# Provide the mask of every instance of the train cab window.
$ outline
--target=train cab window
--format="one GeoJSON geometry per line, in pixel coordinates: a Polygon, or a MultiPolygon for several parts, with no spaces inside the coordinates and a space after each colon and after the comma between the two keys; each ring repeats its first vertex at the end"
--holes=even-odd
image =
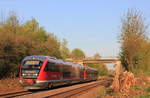
{"type": "Polygon", "coordinates": [[[37,78],[38,76],[38,74],[43,63],[42,61],[36,60],[27,60],[23,62],[22,63],[22,69],[21,67],[22,71],[21,73],[23,74],[21,74],[23,78],[37,78]]]}
{"type": "Polygon", "coordinates": [[[51,72],[59,72],[59,66],[54,63],[50,62],[48,62],[44,70],[44,71],[51,72]]]}
{"type": "Polygon", "coordinates": [[[37,61],[39,60],[35,61],[37,60],[33,61],[35,60],[30,60],[23,62],[22,70],[23,69],[31,69],[29,70],[36,69],[40,69],[40,68],[43,63],[42,61],[37,61]]]}

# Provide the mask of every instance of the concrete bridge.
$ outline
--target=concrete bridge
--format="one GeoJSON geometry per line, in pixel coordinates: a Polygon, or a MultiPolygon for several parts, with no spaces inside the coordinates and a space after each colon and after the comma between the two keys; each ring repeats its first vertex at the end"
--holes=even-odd
{"type": "Polygon", "coordinates": [[[120,63],[122,62],[118,59],[111,58],[113,59],[109,58],[111,59],[86,59],[80,60],[68,59],[65,61],[76,63],[83,65],[87,63],[113,63],[118,64],[116,63],[120,63]]]}
{"type": "Polygon", "coordinates": [[[83,65],[86,65],[86,63],[114,63],[115,64],[114,69],[115,71],[119,70],[119,72],[122,68],[121,61],[120,59],[115,59],[117,58],[113,59],[115,58],[111,58],[107,59],[89,59],[79,60],[67,59],[66,61],[75,63],[83,65]]]}

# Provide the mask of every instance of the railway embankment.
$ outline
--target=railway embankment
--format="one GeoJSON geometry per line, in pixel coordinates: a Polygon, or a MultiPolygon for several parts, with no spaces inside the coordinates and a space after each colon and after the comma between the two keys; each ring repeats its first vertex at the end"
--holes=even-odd
{"type": "MultiPolygon", "coordinates": [[[[103,78],[98,81],[95,81],[86,83],[71,85],[72,86],[67,86],[55,88],[48,90],[42,90],[34,92],[23,91],[25,90],[19,86],[21,85],[17,85],[17,80],[18,79],[11,80],[11,82],[16,82],[16,84],[12,86],[9,89],[8,86],[5,90],[5,86],[2,90],[0,96],[3,97],[19,97],[23,98],[28,97],[45,97],[49,98],[49,97],[53,98],[57,98],[60,97],[58,98],[62,97],[60,98],[67,97],[72,97],[85,98],[83,97],[90,98],[95,97],[99,94],[100,90],[103,86],[107,86],[111,84],[112,83],[112,79],[109,78],[105,79],[107,78],[103,78]]],[[[7,86],[4,82],[3,80],[3,85],[4,83],[6,87],[7,86]]]]}
{"type": "Polygon", "coordinates": [[[5,79],[1,79],[0,82],[0,95],[6,93],[10,93],[20,91],[24,91],[25,89],[21,87],[21,85],[19,83],[19,78],[7,78],[5,79]]]}
{"type": "MultiPolygon", "coordinates": [[[[24,89],[23,89],[19,83],[19,79],[17,78],[12,78],[0,80],[0,97],[2,97],[2,95],[6,95],[10,96],[15,93],[20,95],[17,96],[20,97],[40,97],[51,97],[53,96],[54,98],[57,96],[55,95],[61,96],[61,97],[65,95],[65,96],[72,96],[76,98],[111,98],[116,97],[121,98],[125,97],[128,98],[132,97],[139,98],[137,97],[145,98],[149,98],[150,96],[150,77],[146,77],[140,76],[142,77],[134,77],[135,81],[134,85],[131,85],[129,89],[125,89],[121,91],[117,92],[113,92],[110,88],[112,84],[112,77],[102,78],[98,82],[100,84],[91,85],[90,87],[90,84],[93,84],[97,82],[92,82],[87,83],[77,84],[76,85],[60,87],[49,90],[43,90],[36,92],[28,92],[24,89]],[[80,87],[84,86],[87,88],[82,88],[80,87]],[[74,91],[79,88],[81,90],[74,91]],[[75,94],[70,91],[76,92],[75,94]],[[85,85],[89,85],[89,87],[87,86],[85,85]],[[69,92],[67,93],[65,94],[65,92],[69,92]]],[[[130,81],[131,79],[127,80],[130,81]]]]}

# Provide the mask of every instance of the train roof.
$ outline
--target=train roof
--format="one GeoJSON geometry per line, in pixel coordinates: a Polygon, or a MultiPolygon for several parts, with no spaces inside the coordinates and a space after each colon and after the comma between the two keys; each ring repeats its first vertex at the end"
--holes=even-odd
{"type": "Polygon", "coordinates": [[[57,59],[53,57],[47,56],[40,56],[35,55],[31,56],[26,56],[23,60],[23,61],[28,60],[36,60],[45,61],[43,60],[48,59],[48,61],[61,64],[70,66],[74,66],[82,68],[86,68],[91,70],[95,70],[96,72],[97,69],[86,66],[80,65],[81,64],[76,64],[71,62],[67,62],[60,59],[57,59]]]}
{"type": "Polygon", "coordinates": [[[23,60],[23,61],[28,60],[42,60],[42,61],[46,59],[46,56],[36,56],[32,55],[34,56],[26,56],[23,60]]]}

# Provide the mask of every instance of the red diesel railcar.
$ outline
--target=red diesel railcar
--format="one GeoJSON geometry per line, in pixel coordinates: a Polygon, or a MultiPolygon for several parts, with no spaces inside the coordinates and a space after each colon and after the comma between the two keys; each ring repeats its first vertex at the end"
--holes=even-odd
{"type": "Polygon", "coordinates": [[[20,82],[24,88],[25,87],[27,89],[37,89],[50,88],[53,86],[58,86],[68,84],[83,82],[95,80],[97,80],[98,75],[98,71],[96,69],[81,65],[72,63],[70,62],[66,62],[62,60],[57,59],[46,56],[27,56],[22,60],[20,68],[20,82]]]}

